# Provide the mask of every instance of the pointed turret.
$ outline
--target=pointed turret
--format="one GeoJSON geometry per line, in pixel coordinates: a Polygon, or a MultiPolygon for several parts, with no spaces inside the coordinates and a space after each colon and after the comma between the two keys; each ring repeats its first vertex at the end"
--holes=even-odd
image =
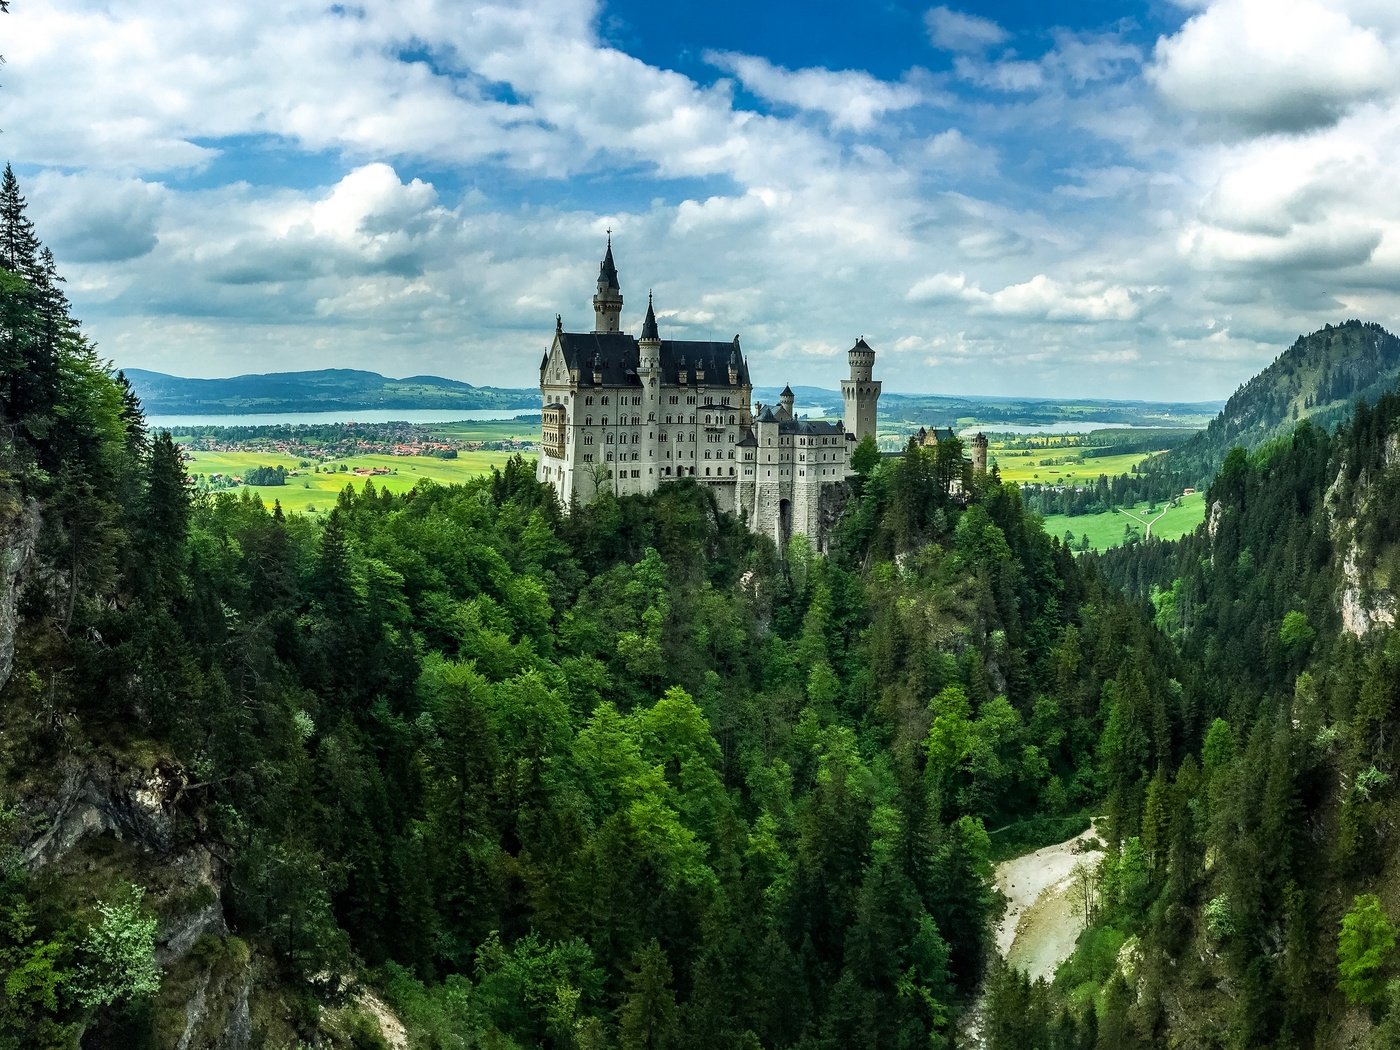
{"type": "Polygon", "coordinates": [[[639,354],[638,373],[645,385],[653,388],[660,375],[661,343],[653,306],[651,293],[649,291],[647,312],[641,331],[641,337],[638,343],[639,354]]]}
{"type": "Polygon", "coordinates": [[[605,255],[600,265],[596,295],[592,298],[595,311],[595,333],[614,333],[619,331],[620,318],[623,302],[617,271],[612,252],[611,239],[609,231],[605,255]]]}
{"type": "Polygon", "coordinates": [[[784,389],[780,392],[780,402],[781,410],[780,415],[782,418],[791,419],[795,418],[794,413],[794,408],[795,396],[789,385],[785,385],[784,389]]]}
{"type": "Polygon", "coordinates": [[[659,333],[653,307],[652,294],[649,290],[647,311],[642,328],[641,335],[642,340],[659,342],[659,333]]]}

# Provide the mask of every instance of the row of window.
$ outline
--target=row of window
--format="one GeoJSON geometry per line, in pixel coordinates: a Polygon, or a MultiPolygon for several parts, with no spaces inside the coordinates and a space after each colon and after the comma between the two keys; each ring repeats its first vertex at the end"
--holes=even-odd
{"type": "MultiPolygon", "coordinates": [[[[625,392],[617,397],[618,405],[641,405],[641,393],[634,393],[629,401],[625,392]]],[[[680,393],[672,393],[666,401],[670,405],[680,405],[680,393]]],[[[598,405],[608,405],[608,395],[601,393],[598,397],[598,405]]],[[[694,405],[697,396],[687,392],[686,399],[686,405],[694,405]]],[[[584,405],[592,405],[595,395],[588,393],[584,398],[584,405]]],[[[729,398],[720,398],[720,409],[729,409],[729,398]]],[[[713,406],[715,402],[713,395],[706,395],[704,402],[708,406],[713,406]]]]}

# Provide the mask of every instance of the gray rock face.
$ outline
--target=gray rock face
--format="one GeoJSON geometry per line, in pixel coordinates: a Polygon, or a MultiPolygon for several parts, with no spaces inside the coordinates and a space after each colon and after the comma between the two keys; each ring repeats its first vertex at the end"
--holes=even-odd
{"type": "Polygon", "coordinates": [[[106,831],[147,851],[164,852],[171,848],[172,825],[170,808],[182,784],[181,773],[161,766],[150,772],[102,770],[92,763],[73,764],[65,770],[61,788],[51,797],[34,802],[46,829],[23,852],[24,864],[33,871],[60,860],[87,835],[106,831]]]}
{"type": "Polygon", "coordinates": [[[18,600],[21,588],[34,562],[34,552],[41,524],[41,517],[38,503],[30,500],[6,523],[0,527],[0,690],[8,682],[13,666],[15,641],[18,625],[18,600]]]}

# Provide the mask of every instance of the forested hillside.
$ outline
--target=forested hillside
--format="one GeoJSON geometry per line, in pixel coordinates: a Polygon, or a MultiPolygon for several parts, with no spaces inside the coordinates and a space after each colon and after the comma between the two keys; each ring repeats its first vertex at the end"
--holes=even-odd
{"type": "Polygon", "coordinates": [[[139,369],[130,369],[125,373],[149,414],[275,413],[391,409],[529,409],[540,405],[537,390],[482,387],[434,376],[414,376],[396,380],[365,370],[339,369],[249,375],[212,379],[185,378],[139,369]]]}
{"type": "Polygon", "coordinates": [[[0,873],[0,1046],[379,1046],[401,1020],[412,1047],[902,1047],[947,1045],[955,1017],[979,984],[994,900],[988,876],[996,837],[1058,835],[1107,794],[1131,822],[1141,756],[1124,751],[1123,726],[1153,725],[1142,762],[1180,751],[1183,697],[1166,643],[1023,513],[1015,487],[957,476],[956,461],[915,448],[857,478],[834,555],[818,559],[800,542],[780,553],[716,510],[702,488],[678,483],[652,499],[606,499],[566,516],[522,460],[474,484],[389,495],[366,483],[320,521],[228,496],[195,500],[168,434],[147,434],[138,402],[87,347],[7,175],[3,217],[4,584],[0,597],[0,770],[7,849],[0,873]]]}
{"type": "Polygon", "coordinates": [[[1328,325],[1314,333],[1300,337],[1270,365],[1239,388],[1218,415],[1199,436],[1172,450],[1157,466],[1165,472],[1182,475],[1190,484],[1208,484],[1234,446],[1251,450],[1290,432],[1299,421],[1309,420],[1323,430],[1330,430],[1348,418],[1359,400],[1374,401],[1400,382],[1400,340],[1377,324],[1350,320],[1338,326],[1328,325]]]}
{"type": "Polygon", "coordinates": [[[1051,991],[1002,974],[993,984],[994,1015],[1003,1022],[992,1046],[1054,1045],[1057,1012],[1091,1000],[1098,1005],[1098,1038],[1112,1046],[1251,1047],[1394,1047],[1400,1037],[1400,974],[1395,919],[1400,913],[1393,829],[1400,809],[1395,788],[1400,651],[1393,626],[1400,533],[1393,511],[1400,486],[1400,396],[1361,406],[1335,436],[1307,423],[1252,453],[1231,452],[1209,492],[1209,520],[1193,537],[1113,551],[1098,560],[1099,572],[1147,605],[1179,651],[1190,745],[1164,760],[1141,753],[1136,790],[1111,802],[1120,850],[1101,873],[1098,916],[1051,991]]]}

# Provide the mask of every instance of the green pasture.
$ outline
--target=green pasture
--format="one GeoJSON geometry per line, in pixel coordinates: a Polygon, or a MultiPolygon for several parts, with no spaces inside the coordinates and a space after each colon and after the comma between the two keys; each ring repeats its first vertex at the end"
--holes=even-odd
{"type": "MultiPolygon", "coordinates": [[[[1140,538],[1146,531],[1141,523],[1119,511],[1110,510],[1098,514],[1072,516],[1054,515],[1044,518],[1044,528],[1048,534],[1063,538],[1066,532],[1072,533],[1074,540],[1073,547],[1077,550],[1083,536],[1088,535],[1091,548],[1101,551],[1123,544],[1126,525],[1132,525],[1140,538]]],[[[1152,537],[1162,539],[1174,539],[1191,532],[1205,519],[1204,493],[1197,492],[1180,499],[1178,505],[1167,510],[1163,516],[1152,524],[1152,537]]],[[[1156,513],[1147,511],[1147,503],[1141,503],[1130,509],[1138,517],[1149,521],[1157,517],[1156,513]]],[[[1158,503],[1157,512],[1161,512],[1164,506],[1158,503]]]]}
{"type": "Polygon", "coordinates": [[[424,429],[435,436],[467,441],[500,441],[504,440],[539,441],[541,429],[540,418],[537,414],[528,421],[514,420],[466,421],[435,424],[423,424],[424,429]]]}
{"type": "Polygon", "coordinates": [[[461,452],[456,460],[442,460],[431,457],[376,455],[353,456],[320,464],[320,473],[313,473],[311,468],[298,468],[299,456],[240,451],[236,452],[195,452],[186,467],[191,475],[220,473],[241,476],[251,467],[280,465],[299,472],[288,478],[285,486],[240,486],[224,490],[236,494],[254,490],[270,508],[276,499],[286,511],[324,511],[333,506],[340,491],[349,483],[359,490],[367,480],[372,480],[377,488],[398,492],[408,491],[423,478],[442,484],[459,483],[489,472],[493,466],[500,467],[513,454],[505,451],[461,452]],[[352,473],[356,467],[387,467],[391,473],[370,478],[352,473]],[[338,469],[343,463],[347,469],[343,474],[338,469]]]}
{"type": "Polygon", "coordinates": [[[1157,453],[1138,452],[1086,458],[1074,463],[1083,449],[1065,448],[1039,448],[1028,450],[999,450],[994,447],[989,450],[989,459],[997,466],[1002,480],[1020,483],[1063,484],[1078,484],[1095,481],[1102,474],[1112,477],[1132,472],[1134,466],[1142,463],[1157,453]]]}

